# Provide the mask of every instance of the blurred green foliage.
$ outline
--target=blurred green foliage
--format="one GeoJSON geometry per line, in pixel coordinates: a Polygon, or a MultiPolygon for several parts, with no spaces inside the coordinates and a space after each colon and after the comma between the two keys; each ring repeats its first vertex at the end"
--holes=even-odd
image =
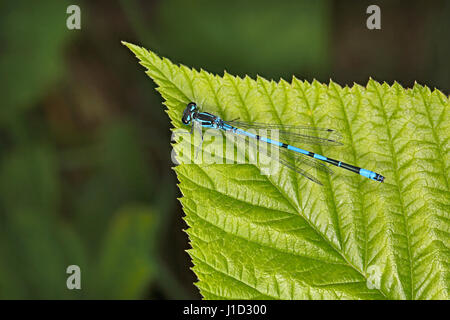
{"type": "Polygon", "coordinates": [[[198,297],[188,255],[183,251],[189,247],[177,198],[175,177],[171,169],[169,122],[160,105],[161,101],[152,84],[120,41],[125,40],[150,48],[174,61],[220,73],[224,70],[240,75],[259,74],[269,78],[289,77],[294,74],[301,79],[327,80],[330,76],[345,83],[363,82],[370,76],[390,76],[406,85],[416,79],[448,91],[448,43],[441,34],[450,28],[443,2],[408,5],[406,9],[428,19],[416,19],[414,31],[409,30],[411,21],[399,19],[405,7],[394,1],[383,9],[396,11],[383,21],[384,33],[374,33],[365,29],[365,3],[332,0],[283,2],[263,1],[230,2],[192,1],[80,1],[82,29],[73,31],[66,29],[66,9],[70,2],[47,0],[37,1],[0,1],[0,298],[181,298],[198,297]],[[66,289],[66,267],[73,264],[81,266],[81,291],[66,289]],[[406,47],[396,42],[412,31],[414,40],[406,47]],[[385,34],[393,34],[396,41],[383,41],[385,34]],[[397,21],[398,30],[392,30],[390,18],[397,21]]]}
{"type": "Polygon", "coordinates": [[[157,270],[155,264],[155,227],[156,225],[154,213],[145,206],[140,207],[131,207],[122,209],[110,223],[110,227],[99,251],[101,253],[95,275],[98,278],[88,282],[90,284],[100,284],[89,288],[85,288],[86,291],[91,293],[93,297],[116,298],[124,299],[135,298],[139,298],[144,292],[145,287],[152,281],[157,270]]]}
{"type": "Polygon", "coordinates": [[[326,0],[312,1],[293,1],[277,2],[266,0],[255,2],[238,0],[214,2],[205,0],[192,2],[178,0],[161,2],[161,14],[156,17],[155,24],[159,26],[157,33],[162,53],[168,52],[175,61],[181,61],[186,65],[203,68],[216,73],[223,73],[224,68],[231,73],[243,76],[259,74],[263,76],[291,78],[293,74],[300,73],[322,77],[329,67],[329,18],[330,2],[326,0]]]}
{"type": "Polygon", "coordinates": [[[64,18],[61,14],[68,5],[68,1],[52,1],[46,0],[38,2],[20,1],[13,2],[4,0],[0,4],[0,12],[1,16],[0,23],[1,34],[0,38],[2,43],[0,66],[0,74],[7,76],[7,81],[2,81],[2,107],[0,111],[0,119],[1,123],[18,121],[17,117],[21,116],[25,110],[33,106],[35,101],[43,96],[52,84],[62,76],[64,66],[61,52],[69,37],[67,29],[55,27],[64,23],[64,18]]]}

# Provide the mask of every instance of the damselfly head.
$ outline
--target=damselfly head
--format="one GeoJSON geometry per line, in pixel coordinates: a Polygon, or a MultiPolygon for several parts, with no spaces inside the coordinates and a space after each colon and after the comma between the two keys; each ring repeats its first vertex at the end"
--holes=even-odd
{"type": "Polygon", "coordinates": [[[194,113],[198,110],[197,106],[194,102],[190,102],[187,106],[183,113],[182,120],[183,123],[187,125],[188,125],[192,122],[193,116],[194,113]]]}

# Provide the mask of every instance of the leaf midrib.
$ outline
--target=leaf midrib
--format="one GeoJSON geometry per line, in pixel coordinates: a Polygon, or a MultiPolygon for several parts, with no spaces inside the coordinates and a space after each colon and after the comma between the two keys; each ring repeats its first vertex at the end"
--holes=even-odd
{"type": "MultiPolygon", "coordinates": [[[[365,216],[364,207],[364,200],[365,198],[360,189],[360,185],[362,184],[361,180],[358,180],[357,188],[355,188],[358,195],[356,198],[359,204],[361,215],[363,221],[362,225],[364,226],[363,235],[364,233],[364,252],[363,269],[366,273],[367,263],[368,247],[367,224],[367,220],[365,216]]],[[[355,144],[353,136],[353,132],[345,107],[344,103],[337,89],[335,84],[333,82],[333,88],[337,96],[342,111],[344,115],[345,123],[349,138],[350,138],[350,144],[352,153],[353,161],[357,166],[359,161],[357,161],[355,144]]],[[[358,106],[361,102],[361,100],[358,100],[358,106]]]]}
{"type": "MultiPolygon", "coordinates": [[[[354,269],[356,271],[367,281],[367,278],[363,272],[357,267],[351,263],[347,257],[344,252],[342,252],[324,235],[318,230],[314,227],[311,227],[330,245],[333,250],[334,250],[346,261],[348,265],[354,269]]],[[[303,89],[302,89],[300,85],[296,84],[298,85],[296,87],[300,89],[302,94],[303,94],[303,99],[307,105],[308,109],[312,111],[303,89]]],[[[331,197],[333,204],[335,208],[335,214],[337,214],[336,203],[335,197],[333,192],[331,197]]],[[[375,288],[378,292],[386,298],[387,298],[387,294],[384,292],[382,288],[375,288]]],[[[331,182],[329,176],[330,175],[327,175],[328,179],[328,184],[331,189],[332,189],[331,182]]],[[[312,224],[302,215],[303,218],[312,226],[312,224]]],[[[315,125],[314,121],[311,116],[311,120],[313,123],[313,125],[315,125]]]]}
{"type": "MultiPolygon", "coordinates": [[[[389,143],[389,151],[390,151],[394,169],[394,178],[396,182],[395,188],[397,191],[398,196],[404,224],[405,228],[405,234],[407,243],[408,253],[408,263],[410,272],[411,299],[414,299],[414,284],[413,269],[411,253],[411,247],[409,230],[409,226],[402,193],[402,184],[399,177],[398,168],[398,160],[394,148],[392,135],[389,124],[389,119],[386,113],[383,98],[380,93],[378,88],[375,84],[375,91],[377,95],[382,113],[383,120],[384,120],[389,143]]],[[[406,293],[402,282],[400,281],[404,293],[406,293]]],[[[397,103],[399,106],[399,99],[397,95],[397,103]]]]}

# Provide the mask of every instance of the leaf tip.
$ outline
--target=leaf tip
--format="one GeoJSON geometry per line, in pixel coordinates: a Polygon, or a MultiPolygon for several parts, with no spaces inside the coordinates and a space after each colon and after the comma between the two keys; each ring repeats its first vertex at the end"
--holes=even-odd
{"type": "Polygon", "coordinates": [[[122,40],[121,43],[123,45],[129,48],[132,52],[136,53],[137,51],[142,49],[142,48],[134,44],[122,40]]]}

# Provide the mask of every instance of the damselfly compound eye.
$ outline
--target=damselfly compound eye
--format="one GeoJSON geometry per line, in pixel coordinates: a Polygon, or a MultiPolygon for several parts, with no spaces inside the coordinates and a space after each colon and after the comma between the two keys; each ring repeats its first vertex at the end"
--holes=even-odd
{"type": "Polygon", "coordinates": [[[196,104],[194,102],[190,102],[185,109],[183,113],[182,120],[183,123],[187,125],[189,125],[190,124],[192,120],[192,116],[195,111],[196,113],[197,108],[196,104]]]}

